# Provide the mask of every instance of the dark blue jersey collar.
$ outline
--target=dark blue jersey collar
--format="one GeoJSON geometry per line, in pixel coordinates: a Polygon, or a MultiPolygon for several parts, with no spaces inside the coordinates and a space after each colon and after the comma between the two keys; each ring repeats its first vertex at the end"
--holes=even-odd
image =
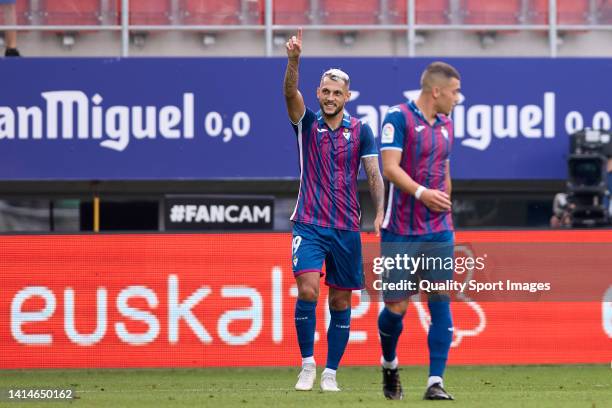
{"type": "MultiPolygon", "coordinates": [[[[349,128],[351,124],[351,117],[345,109],[343,116],[341,127],[349,128]]],[[[319,127],[327,126],[327,125],[324,120],[321,109],[316,114],[317,119],[319,124],[319,127]]]]}
{"type": "MultiPolygon", "coordinates": [[[[417,115],[424,121],[429,124],[429,122],[413,100],[407,100],[407,105],[409,108],[411,110],[417,115]]],[[[444,115],[438,113],[437,115],[436,113],[436,121],[435,121],[433,126],[444,123],[444,115]]]]}

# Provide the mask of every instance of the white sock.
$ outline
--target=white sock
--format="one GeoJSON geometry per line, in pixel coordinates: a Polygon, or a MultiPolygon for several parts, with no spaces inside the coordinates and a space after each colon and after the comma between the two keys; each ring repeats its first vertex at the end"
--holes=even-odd
{"type": "Polygon", "coordinates": [[[315,361],[314,356],[309,356],[311,357],[302,358],[302,366],[308,365],[312,365],[316,366],[316,362],[315,361]]]}
{"type": "Polygon", "coordinates": [[[381,356],[381,363],[383,368],[388,369],[396,369],[398,366],[398,360],[397,355],[394,360],[390,362],[386,361],[383,356],[382,358],[381,356]]]}
{"type": "Polygon", "coordinates": [[[327,373],[333,376],[334,378],[336,375],[336,370],[331,369],[329,368],[325,368],[322,374],[323,375],[325,375],[327,373]]]}
{"type": "Polygon", "coordinates": [[[434,384],[439,383],[443,388],[443,381],[442,377],[436,376],[431,376],[428,378],[427,387],[428,388],[434,384]]]}

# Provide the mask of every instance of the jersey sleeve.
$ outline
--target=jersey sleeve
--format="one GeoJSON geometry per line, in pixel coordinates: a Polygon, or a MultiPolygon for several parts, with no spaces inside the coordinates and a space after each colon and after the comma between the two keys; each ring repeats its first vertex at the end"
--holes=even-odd
{"type": "Polygon", "coordinates": [[[363,158],[363,157],[378,156],[378,147],[375,141],[374,136],[372,130],[368,124],[362,123],[361,127],[360,136],[360,157],[363,158]]]}
{"type": "Polygon", "coordinates": [[[383,123],[381,134],[381,150],[391,149],[396,150],[403,150],[404,145],[405,125],[405,115],[399,107],[396,106],[389,109],[385,116],[383,123]]]}
{"type": "Polygon", "coordinates": [[[297,137],[301,132],[306,134],[316,119],[316,114],[312,111],[310,109],[306,108],[304,113],[299,121],[295,123],[291,122],[294,131],[297,137]]]}

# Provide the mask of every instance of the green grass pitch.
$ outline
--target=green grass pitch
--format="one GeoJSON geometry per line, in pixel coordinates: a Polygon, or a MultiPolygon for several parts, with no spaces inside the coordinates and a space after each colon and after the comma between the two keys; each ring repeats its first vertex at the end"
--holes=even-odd
{"type": "Polygon", "coordinates": [[[38,387],[73,388],[78,398],[69,402],[44,402],[10,403],[5,399],[0,402],[0,406],[53,407],[63,406],[84,407],[175,407],[181,406],[222,408],[227,407],[352,407],[440,406],[501,408],[508,407],[580,407],[595,408],[612,407],[612,367],[604,365],[565,365],[560,366],[453,366],[448,368],[445,380],[447,390],[455,395],[456,401],[421,401],[427,372],[425,367],[403,367],[401,373],[405,396],[404,401],[386,401],[381,394],[381,371],[375,367],[342,367],[338,372],[338,381],[343,392],[330,394],[318,392],[318,383],[312,392],[295,392],[293,388],[298,370],[294,368],[155,369],[71,370],[0,370],[0,389],[38,387]]]}

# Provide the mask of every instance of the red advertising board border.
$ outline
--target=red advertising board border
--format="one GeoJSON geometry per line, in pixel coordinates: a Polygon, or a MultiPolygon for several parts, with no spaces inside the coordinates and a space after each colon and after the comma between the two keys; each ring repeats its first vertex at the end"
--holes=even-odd
{"type": "MultiPolygon", "coordinates": [[[[289,233],[255,233],[251,234],[167,234],[0,236],[2,251],[0,297],[0,368],[276,366],[296,365],[300,359],[293,324],[293,308],[296,292],[291,270],[291,242],[289,233]]],[[[455,333],[449,364],[467,364],[607,363],[612,360],[612,299],[603,300],[607,287],[603,285],[601,302],[571,302],[453,303],[455,333]]],[[[351,365],[377,365],[380,356],[376,323],[381,303],[361,301],[357,292],[354,297],[351,339],[342,364],[351,365]]],[[[457,242],[612,242],[610,231],[491,231],[457,233],[457,242]]],[[[403,364],[426,364],[428,312],[425,304],[415,303],[409,307],[398,353],[403,364]]],[[[322,289],[319,304],[315,356],[320,362],[325,360],[326,288],[322,289]]],[[[363,234],[363,242],[375,242],[373,234],[363,234]]]]}

